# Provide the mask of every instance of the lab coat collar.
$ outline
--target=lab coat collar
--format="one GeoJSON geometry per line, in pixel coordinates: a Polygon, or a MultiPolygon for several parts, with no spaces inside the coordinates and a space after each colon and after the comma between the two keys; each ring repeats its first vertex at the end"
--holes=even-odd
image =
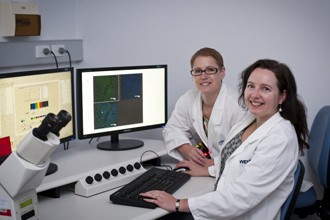
{"type": "MultiPolygon", "coordinates": [[[[201,93],[198,91],[193,103],[192,108],[192,114],[193,126],[199,135],[203,143],[207,143],[207,137],[204,130],[203,119],[202,121],[203,116],[202,109],[202,102],[201,93]]],[[[227,89],[226,84],[222,83],[221,89],[219,94],[213,107],[212,112],[210,119],[210,123],[213,123],[213,127],[221,124],[222,119],[225,106],[225,99],[227,96],[227,89]]]]}
{"type": "MultiPolygon", "coordinates": [[[[214,124],[214,125],[218,125],[221,124],[223,113],[225,110],[225,106],[226,100],[228,90],[226,85],[222,81],[222,84],[220,92],[213,107],[212,112],[210,119],[214,124]]],[[[202,115],[202,101],[201,94],[202,93],[198,92],[195,99],[193,104],[192,115],[194,123],[197,121],[201,121],[202,115]]]]}
{"type": "MultiPolygon", "coordinates": [[[[283,120],[284,120],[280,115],[279,113],[276,113],[269,119],[265,122],[242,143],[233,153],[227,160],[228,161],[229,161],[235,156],[243,152],[244,152],[245,148],[248,147],[255,142],[261,139],[278,123],[283,120]]],[[[237,123],[231,130],[226,138],[225,142],[223,143],[222,148],[236,135],[253,122],[255,119],[254,115],[250,114],[248,114],[243,118],[241,122],[237,123]]],[[[218,178],[220,166],[217,166],[216,174],[216,178],[218,178]]],[[[219,159],[221,162],[221,152],[219,155],[219,159]]]]}
{"type": "Polygon", "coordinates": [[[227,87],[222,81],[222,84],[220,92],[213,107],[212,112],[210,119],[213,121],[214,125],[220,125],[222,121],[223,116],[223,112],[225,111],[226,106],[225,106],[227,95],[228,89],[227,91],[227,87]]]}
{"type": "Polygon", "coordinates": [[[202,117],[203,117],[202,112],[202,104],[201,93],[199,92],[198,91],[192,106],[192,114],[193,126],[201,139],[203,143],[207,143],[207,137],[205,133],[204,128],[202,117]]]}
{"type": "MultiPolygon", "coordinates": [[[[271,129],[278,123],[283,120],[284,120],[281,115],[277,112],[270,118],[265,122],[250,135],[241,145],[233,154],[234,155],[236,155],[243,151],[245,147],[264,137],[264,136],[268,134],[271,129]]],[[[245,119],[241,126],[241,127],[240,131],[245,128],[256,119],[251,115],[245,119]]],[[[240,129],[236,130],[239,132],[238,130],[240,129]]]]}

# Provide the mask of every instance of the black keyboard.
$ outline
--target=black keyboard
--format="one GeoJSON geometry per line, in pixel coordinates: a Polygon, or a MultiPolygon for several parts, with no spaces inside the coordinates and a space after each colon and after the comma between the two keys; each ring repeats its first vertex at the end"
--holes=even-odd
{"type": "Polygon", "coordinates": [[[147,171],[132,181],[121,188],[117,191],[110,195],[110,199],[113,203],[118,204],[148,208],[155,208],[158,207],[154,204],[145,202],[139,194],[145,192],[152,190],[160,190],[172,194],[185,184],[190,178],[190,175],[183,173],[168,170],[157,168],[152,168],[147,171]]]}

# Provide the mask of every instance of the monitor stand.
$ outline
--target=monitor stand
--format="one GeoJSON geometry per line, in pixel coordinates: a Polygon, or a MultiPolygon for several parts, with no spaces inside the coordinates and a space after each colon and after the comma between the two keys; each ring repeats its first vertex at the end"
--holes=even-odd
{"type": "MultiPolygon", "coordinates": [[[[59,198],[60,196],[60,187],[54,187],[56,188],[49,189],[38,193],[38,195],[41,195],[52,198],[59,198]]],[[[46,176],[50,175],[54,173],[58,170],[58,166],[55,164],[54,163],[50,163],[46,172],[45,176],[46,176]]]]}
{"type": "Polygon", "coordinates": [[[111,135],[111,140],[102,142],[97,144],[97,148],[101,150],[114,151],[121,151],[134,149],[142,147],[144,144],[144,142],[140,140],[132,139],[127,139],[119,140],[119,135],[117,134],[113,135],[111,135]]]}
{"type": "Polygon", "coordinates": [[[45,176],[46,176],[50,175],[54,173],[58,170],[58,166],[55,164],[54,163],[50,163],[46,172],[45,176]]]}

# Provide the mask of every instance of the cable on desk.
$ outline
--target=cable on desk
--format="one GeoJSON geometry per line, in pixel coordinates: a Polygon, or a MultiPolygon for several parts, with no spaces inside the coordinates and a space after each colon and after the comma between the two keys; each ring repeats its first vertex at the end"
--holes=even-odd
{"type": "MultiPolygon", "coordinates": [[[[140,163],[145,169],[143,159],[144,154],[149,152],[153,153],[158,157],[156,158],[160,158],[160,157],[156,152],[151,150],[146,150],[148,151],[143,152],[140,157],[140,163]]],[[[170,165],[162,164],[161,162],[160,167],[164,167],[169,170],[172,170],[172,167],[170,165]]]]}
{"type": "MultiPolygon", "coordinates": [[[[91,138],[89,142],[89,145],[91,143],[94,138],[91,138]]],[[[99,141],[100,137],[99,138],[98,136],[97,141],[99,141]]]]}

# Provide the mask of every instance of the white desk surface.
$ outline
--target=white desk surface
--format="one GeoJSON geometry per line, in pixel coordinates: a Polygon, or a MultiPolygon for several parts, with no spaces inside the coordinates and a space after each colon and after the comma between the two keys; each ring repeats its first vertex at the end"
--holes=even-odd
{"type": "MultiPolygon", "coordinates": [[[[127,151],[103,151],[96,149],[96,142],[88,145],[88,141],[76,141],[67,151],[59,150],[52,155],[52,161],[58,165],[59,169],[56,173],[46,177],[37,191],[41,191],[74,182],[90,173],[112,165],[125,164],[140,158],[143,153],[148,150],[153,150],[160,156],[164,156],[164,161],[169,163],[174,162],[166,154],[163,142],[159,140],[144,140],[145,144],[144,147],[127,151]]],[[[127,220],[125,219],[141,220],[154,219],[167,214],[167,211],[159,208],[154,209],[150,209],[120,205],[113,204],[109,199],[110,194],[116,191],[117,189],[110,190],[87,198],[81,196],[75,195],[73,191],[62,186],[60,198],[51,198],[42,196],[38,196],[39,202],[40,220],[57,220],[61,219],[66,220],[101,220],[106,219],[117,220],[127,220]]],[[[193,177],[173,195],[179,198],[186,198],[206,193],[213,190],[214,183],[214,179],[210,177],[193,177]]],[[[143,157],[145,160],[154,158],[157,155],[147,152],[143,157]]]]}
{"type": "Polygon", "coordinates": [[[77,140],[70,142],[69,150],[64,150],[61,144],[51,156],[51,162],[56,164],[58,167],[58,171],[51,175],[45,177],[41,185],[37,188],[37,192],[44,191],[58,186],[62,186],[79,180],[79,179],[91,174],[98,170],[102,171],[106,167],[115,167],[117,168],[121,165],[126,165],[136,161],[140,161],[141,154],[143,154],[142,160],[144,161],[150,159],[157,158],[156,154],[148,151],[154,151],[160,156],[167,155],[163,141],[159,140],[143,139],[144,143],[143,147],[131,150],[123,151],[109,151],[99,150],[96,146],[98,142],[94,139],[89,145],[89,140],[77,140]]]}

